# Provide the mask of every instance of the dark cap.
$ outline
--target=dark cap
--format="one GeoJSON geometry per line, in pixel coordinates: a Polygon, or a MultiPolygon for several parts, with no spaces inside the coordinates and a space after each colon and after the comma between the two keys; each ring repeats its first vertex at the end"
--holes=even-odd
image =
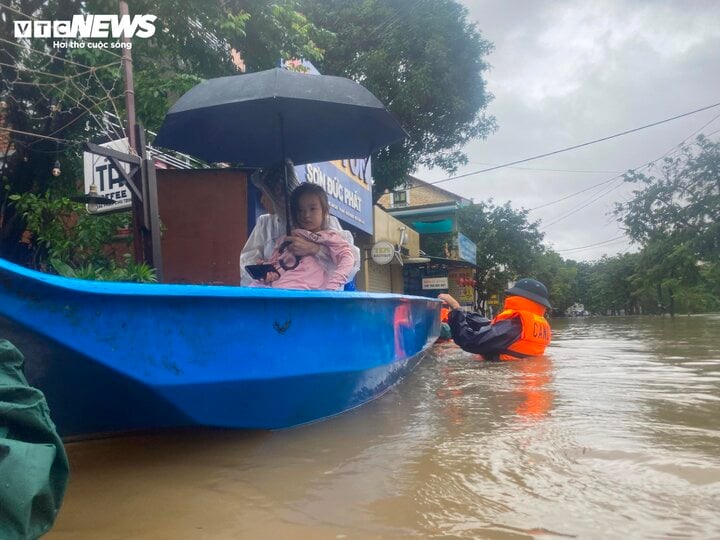
{"type": "Polygon", "coordinates": [[[519,296],[528,299],[551,309],[552,307],[549,301],[549,295],[546,286],[540,282],[536,280],[528,278],[524,278],[517,281],[513,287],[505,291],[506,296],[519,296]]]}

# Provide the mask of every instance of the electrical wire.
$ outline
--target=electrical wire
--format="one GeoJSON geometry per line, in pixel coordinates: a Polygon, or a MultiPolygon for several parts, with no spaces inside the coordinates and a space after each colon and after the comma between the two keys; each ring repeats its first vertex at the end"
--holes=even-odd
{"type": "MultiPolygon", "coordinates": [[[[679,143],[667,150],[664,154],[653,160],[631,170],[639,171],[643,169],[648,168],[655,163],[665,158],[672,153],[680,151],[683,145],[690,139],[695,136],[719,118],[720,114],[718,114],[699,128],[685,138],[679,143]]],[[[551,202],[532,208],[529,211],[540,209],[565,200],[595,188],[618,180],[624,176],[624,173],[584,189],[551,202]]],[[[618,188],[623,184],[619,184],[589,201],[587,204],[581,203],[581,206],[545,225],[541,229],[541,231],[561,221],[580,210],[586,207],[618,188]]],[[[718,132],[717,130],[705,136],[710,136],[718,132]]]]}
{"type": "Polygon", "coordinates": [[[679,119],[694,114],[720,106],[720,101],[713,104],[678,115],[635,128],[627,130],[611,135],[579,144],[553,151],[530,157],[487,168],[480,170],[439,180],[426,182],[433,185],[474,175],[495,170],[557,154],[580,148],[622,136],[679,119]]]}
{"type": "MultiPolygon", "coordinates": [[[[678,152],[688,140],[694,137],[720,117],[719,113],[710,120],[697,129],[677,144],[666,151],[663,155],[652,160],[638,167],[631,169],[637,171],[647,168],[674,152],[678,152]]],[[[594,188],[610,183],[623,177],[626,173],[623,173],[586,188],[575,192],[550,202],[529,209],[530,212],[561,202],[586,192],[594,188]]],[[[713,135],[718,132],[715,131],[708,134],[707,136],[713,135]]],[[[556,223],[561,220],[557,220],[552,223],[556,223]]]]}
{"type": "Polygon", "coordinates": [[[63,142],[72,143],[77,142],[72,140],[55,137],[38,134],[14,129],[0,126],[0,130],[12,133],[30,136],[32,137],[51,140],[59,142],[63,142]]]}
{"type": "MultiPolygon", "coordinates": [[[[528,167],[524,167],[508,166],[507,168],[519,170],[554,172],[583,173],[598,174],[608,174],[623,173],[626,171],[618,171],[596,170],[579,170],[557,169],[542,168],[528,167]]],[[[488,165],[495,166],[496,164],[484,162],[469,161],[467,162],[471,164],[484,165],[488,165]]]]}
{"type": "Polygon", "coordinates": [[[614,238],[599,242],[582,246],[571,248],[557,249],[553,251],[560,252],[573,251],[580,250],[584,250],[588,248],[596,247],[602,245],[615,242],[621,239],[626,239],[625,235],[621,235],[614,238]]]}
{"type": "Polygon", "coordinates": [[[66,63],[79,66],[88,69],[92,69],[92,67],[64,58],[51,54],[47,52],[34,49],[26,45],[18,44],[13,41],[2,38],[0,38],[0,41],[4,42],[19,48],[23,48],[23,49],[47,56],[48,56],[54,60],[58,60],[66,63]]]}

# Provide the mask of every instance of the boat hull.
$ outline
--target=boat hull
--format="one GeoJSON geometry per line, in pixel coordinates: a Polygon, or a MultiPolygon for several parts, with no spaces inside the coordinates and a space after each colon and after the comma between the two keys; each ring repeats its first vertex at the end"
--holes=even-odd
{"type": "Polygon", "coordinates": [[[93,282],[37,273],[0,260],[0,315],[13,321],[0,326],[0,336],[10,339],[25,355],[28,381],[44,391],[60,434],[69,436],[186,425],[273,429],[291,427],[337,414],[375,398],[394,385],[420,361],[426,349],[439,335],[439,302],[432,299],[389,294],[275,290],[193,285],[159,285],[93,282]]]}

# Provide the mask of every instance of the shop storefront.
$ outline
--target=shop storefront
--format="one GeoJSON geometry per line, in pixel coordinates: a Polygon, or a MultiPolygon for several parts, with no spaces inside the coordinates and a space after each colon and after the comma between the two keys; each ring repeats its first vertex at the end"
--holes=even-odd
{"type": "Polygon", "coordinates": [[[372,236],[368,235],[364,241],[357,234],[356,242],[363,254],[363,263],[356,279],[357,289],[372,292],[380,292],[407,293],[404,284],[403,269],[418,261],[429,262],[429,258],[419,258],[419,235],[400,221],[391,216],[380,207],[374,206],[374,232],[372,236]]]}
{"type": "Polygon", "coordinates": [[[418,296],[435,297],[441,293],[448,293],[454,297],[464,306],[473,308],[475,304],[475,278],[476,266],[468,261],[434,257],[429,257],[429,262],[417,264],[406,264],[403,269],[403,276],[405,293],[418,296]]]}

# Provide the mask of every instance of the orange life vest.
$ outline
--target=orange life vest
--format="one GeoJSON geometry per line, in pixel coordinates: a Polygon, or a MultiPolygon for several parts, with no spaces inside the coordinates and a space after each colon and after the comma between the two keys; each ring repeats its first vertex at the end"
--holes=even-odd
{"type": "Polygon", "coordinates": [[[545,307],[530,300],[517,296],[510,296],[505,300],[504,309],[493,319],[493,324],[499,321],[519,317],[522,325],[522,331],[519,339],[510,345],[500,357],[501,360],[512,360],[529,356],[540,356],[544,354],[545,349],[551,340],[551,329],[548,322],[544,317],[545,307]]]}

